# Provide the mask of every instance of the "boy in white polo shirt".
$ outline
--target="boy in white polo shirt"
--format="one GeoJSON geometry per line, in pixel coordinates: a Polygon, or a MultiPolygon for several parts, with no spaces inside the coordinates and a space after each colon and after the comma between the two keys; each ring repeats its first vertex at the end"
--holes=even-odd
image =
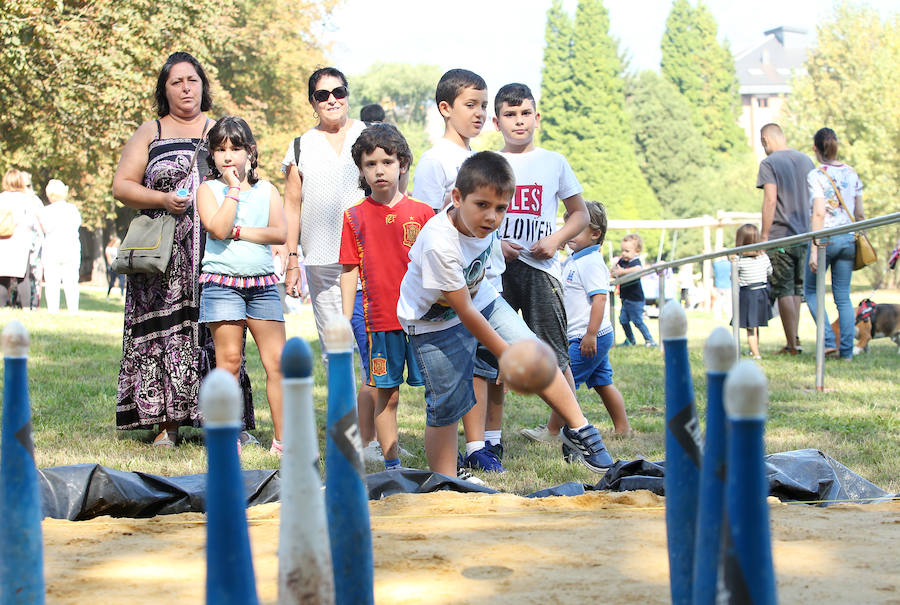
{"type": "Polygon", "coordinates": [[[569,344],[570,365],[576,387],[585,384],[597,392],[611,416],[616,434],[628,434],[631,430],[627,417],[623,397],[612,381],[613,372],[609,360],[609,351],[613,344],[613,329],[609,318],[608,293],[610,288],[609,271],[603,259],[601,249],[607,229],[607,219],[605,208],[597,202],[589,200],[586,204],[590,222],[579,234],[569,240],[568,245],[573,254],[561,265],[565,289],[565,306],[568,322],[567,336],[569,344]]]}
{"type": "MultiPolygon", "coordinates": [[[[516,192],[498,232],[502,243],[506,266],[503,276],[503,296],[513,309],[521,312],[526,323],[537,336],[549,344],[556,354],[559,366],[574,393],[574,384],[569,366],[566,313],[564,303],[558,249],[587,226],[588,218],[582,195],[583,189],[563,155],[535,146],[533,140],[540,118],[533,95],[526,85],[518,83],[504,85],[498,92],[494,101],[495,114],[494,123],[503,136],[505,144],[501,154],[511,163],[516,179],[516,192]],[[556,230],[557,213],[560,199],[565,206],[568,218],[560,229],[556,230]]],[[[521,431],[524,436],[537,441],[555,441],[563,423],[557,414],[552,414],[548,425],[521,431]]],[[[500,427],[502,407],[488,410],[489,424],[486,429],[493,439],[500,427]]]]}

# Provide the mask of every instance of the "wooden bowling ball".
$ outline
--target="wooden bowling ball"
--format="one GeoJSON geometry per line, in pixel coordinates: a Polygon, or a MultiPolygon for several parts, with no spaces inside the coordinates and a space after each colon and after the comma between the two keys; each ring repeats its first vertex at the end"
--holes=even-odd
{"type": "Polygon", "coordinates": [[[555,378],[557,370],[557,358],[552,349],[545,342],[535,339],[527,339],[511,344],[502,355],[499,361],[499,367],[502,380],[514,391],[528,394],[541,392],[549,386],[555,378]]]}

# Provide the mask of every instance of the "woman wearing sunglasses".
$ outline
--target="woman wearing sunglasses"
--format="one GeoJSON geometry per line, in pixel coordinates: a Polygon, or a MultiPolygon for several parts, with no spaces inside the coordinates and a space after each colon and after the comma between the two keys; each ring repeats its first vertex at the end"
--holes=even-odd
{"type": "Polygon", "coordinates": [[[298,238],[302,250],[312,305],[321,344],[324,325],[331,317],[342,313],[339,281],[341,266],[338,261],[344,210],[364,197],[360,184],[360,173],[351,156],[351,148],[366,124],[350,118],[347,80],[342,72],[330,66],[314,71],[309,79],[308,98],[318,122],[316,126],[299,136],[299,146],[292,142],[289,146],[282,167],[286,180],[284,209],[288,223],[287,245],[288,255],[285,272],[285,288],[288,296],[299,297],[301,267],[297,253],[298,238]]]}

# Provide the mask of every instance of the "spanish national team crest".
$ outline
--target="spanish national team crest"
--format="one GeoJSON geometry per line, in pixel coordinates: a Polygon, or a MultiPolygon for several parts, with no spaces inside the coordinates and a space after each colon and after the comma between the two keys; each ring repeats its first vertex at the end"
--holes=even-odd
{"type": "Polygon", "coordinates": [[[421,229],[421,225],[417,222],[411,221],[403,224],[403,245],[409,247],[413,245],[421,229]]]}
{"type": "Polygon", "coordinates": [[[386,358],[376,358],[378,357],[370,359],[370,371],[372,375],[377,376],[385,376],[387,372],[386,363],[386,358]]]}

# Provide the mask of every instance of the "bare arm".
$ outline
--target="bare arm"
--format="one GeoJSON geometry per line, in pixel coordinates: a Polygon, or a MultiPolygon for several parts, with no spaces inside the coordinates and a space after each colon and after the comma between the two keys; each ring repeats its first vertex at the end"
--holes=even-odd
{"type": "Polygon", "coordinates": [[[865,219],[865,216],[863,204],[863,199],[861,195],[857,195],[855,199],[854,216],[855,221],[860,221],[865,219]]]}
{"type": "Polygon", "coordinates": [[[777,203],[777,185],[773,183],[768,183],[763,186],[764,197],[761,214],[761,240],[766,242],[769,238],[769,232],[773,224],[775,211],[777,203]]]}
{"type": "Polygon", "coordinates": [[[471,296],[467,288],[464,287],[454,291],[442,291],[448,303],[458,315],[462,323],[476,339],[486,347],[499,359],[508,346],[479,311],[472,304],[471,296]]]}
{"type": "Polygon", "coordinates": [[[257,227],[241,226],[240,239],[260,244],[284,245],[287,231],[285,215],[281,202],[281,198],[276,188],[272,185],[270,199],[269,220],[266,227],[257,227]]]}
{"type": "Polygon", "coordinates": [[[582,195],[577,194],[562,200],[569,216],[560,229],[536,242],[530,251],[535,258],[540,259],[552,258],[560,247],[583,230],[589,224],[589,216],[582,195]]]}
{"type": "Polygon", "coordinates": [[[148,147],[155,135],[155,122],[149,121],[141,125],[124,147],[113,181],[113,197],[125,205],[138,210],[145,209],[162,208],[174,214],[183,214],[190,198],[177,196],[175,192],[159,192],[143,186],[144,173],[149,160],[148,147]]]}
{"type": "Polygon", "coordinates": [[[208,184],[204,183],[197,189],[197,202],[201,223],[211,237],[220,240],[224,240],[231,237],[236,212],[237,202],[230,197],[226,197],[221,205],[218,204],[208,184]]]}
{"type": "MultiPolygon", "coordinates": [[[[299,237],[301,229],[300,220],[302,205],[302,178],[297,166],[291,165],[287,167],[284,197],[284,213],[286,221],[286,248],[289,253],[297,254],[299,237]]],[[[297,256],[288,256],[285,265],[285,288],[288,295],[299,298],[299,288],[300,280],[299,261],[297,256]]]]}
{"type": "MultiPolygon", "coordinates": [[[[810,221],[810,230],[814,232],[820,230],[824,227],[825,207],[825,199],[821,197],[813,198],[813,204],[812,213],[810,221]]],[[[809,266],[814,275],[817,270],[817,264],[818,256],[814,249],[809,256],[809,266]]],[[[817,246],[824,245],[819,243],[816,239],[817,246]]]]}
{"type": "Polygon", "coordinates": [[[591,297],[591,308],[589,317],[589,321],[585,335],[581,341],[580,347],[582,355],[587,358],[593,357],[597,351],[596,346],[597,334],[603,319],[607,295],[607,293],[596,294],[591,297]]]}
{"type": "Polygon", "coordinates": [[[342,273],[340,276],[340,286],[342,305],[342,311],[344,315],[348,320],[352,320],[356,296],[359,271],[359,265],[344,264],[342,267],[342,273]]]}

